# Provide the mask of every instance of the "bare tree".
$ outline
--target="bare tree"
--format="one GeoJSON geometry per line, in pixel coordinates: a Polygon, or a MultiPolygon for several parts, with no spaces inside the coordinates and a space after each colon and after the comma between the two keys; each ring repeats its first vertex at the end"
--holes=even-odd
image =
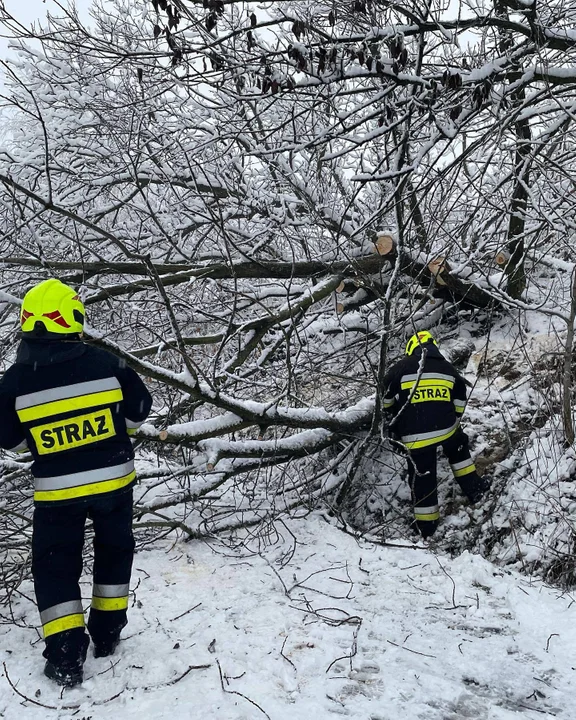
{"type": "MultiPolygon", "coordinates": [[[[13,357],[19,300],[29,285],[52,274],[80,287],[90,315],[89,340],[115,352],[149,379],[156,398],[155,419],[137,436],[142,492],[137,516],[144,527],[176,528],[193,536],[252,526],[269,527],[275,517],[296,507],[310,507],[352,481],[365,458],[380,453],[384,424],[378,401],[381,374],[413,328],[439,326],[444,337],[456,334],[464,309],[489,322],[493,309],[534,310],[570,323],[570,288],[559,270],[572,267],[574,119],[576,104],[575,39],[570,31],[570,11],[561,3],[471,3],[451,18],[442,2],[391,4],[375,0],[255,4],[233,0],[115,0],[94,8],[90,28],[65,6],[42,27],[26,28],[3,9],[2,23],[19,54],[5,65],[7,81],[2,100],[5,135],[0,151],[1,294],[0,319],[4,360],[13,357]],[[552,268],[560,274],[543,285],[539,279],[552,268]]],[[[3,472],[23,478],[25,460],[6,459],[3,472]]]]}

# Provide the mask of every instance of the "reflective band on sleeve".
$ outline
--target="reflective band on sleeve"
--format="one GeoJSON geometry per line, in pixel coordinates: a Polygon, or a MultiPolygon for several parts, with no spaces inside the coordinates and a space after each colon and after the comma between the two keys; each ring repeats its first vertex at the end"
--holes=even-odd
{"type": "Polygon", "coordinates": [[[93,584],[93,596],[103,598],[116,598],[128,596],[129,590],[129,584],[124,584],[111,585],[105,584],[93,584]]]}
{"type": "Polygon", "coordinates": [[[105,597],[93,597],[92,599],[91,608],[102,611],[114,611],[127,609],[128,605],[128,596],[124,597],[115,597],[111,598],[105,597]]]}
{"type": "Polygon", "coordinates": [[[439,505],[434,506],[420,507],[414,507],[414,516],[417,521],[431,521],[438,520],[440,516],[439,513],[439,505]]]}
{"type": "Polygon", "coordinates": [[[463,401],[454,399],[453,402],[455,410],[458,413],[463,413],[465,409],[466,405],[466,401],[463,401]]]}
{"type": "Polygon", "coordinates": [[[10,452],[21,453],[19,452],[24,452],[29,449],[28,448],[27,440],[25,438],[23,441],[14,447],[9,449],[10,452]]]}
{"type": "Polygon", "coordinates": [[[142,425],[144,421],[138,422],[132,421],[127,418],[125,420],[128,435],[134,435],[141,426],[142,425]]]}
{"type": "Polygon", "coordinates": [[[34,501],[54,501],[81,497],[99,494],[122,488],[131,483],[135,478],[133,460],[120,465],[79,473],[62,476],[46,478],[35,478],[35,486],[34,501]]]}
{"type": "Polygon", "coordinates": [[[461,477],[468,474],[472,473],[476,471],[475,465],[473,461],[469,459],[462,462],[456,463],[451,465],[454,477],[461,477]]]}
{"type": "Polygon", "coordinates": [[[18,411],[18,416],[21,422],[28,422],[45,418],[51,416],[120,402],[124,399],[121,389],[97,393],[93,393],[48,403],[18,411]]]}
{"type": "Polygon", "coordinates": [[[424,433],[402,436],[401,440],[405,444],[408,449],[415,449],[442,442],[452,436],[456,431],[460,424],[458,420],[451,428],[424,433]]]}
{"type": "Polygon", "coordinates": [[[383,402],[383,406],[384,408],[388,408],[393,406],[395,402],[395,397],[390,397],[392,398],[384,398],[382,402],[383,402]]]}
{"type": "Polygon", "coordinates": [[[84,627],[85,624],[84,619],[84,615],[76,614],[74,615],[70,615],[53,621],[43,626],[43,630],[44,638],[46,638],[57,633],[76,628],[84,627]]]}

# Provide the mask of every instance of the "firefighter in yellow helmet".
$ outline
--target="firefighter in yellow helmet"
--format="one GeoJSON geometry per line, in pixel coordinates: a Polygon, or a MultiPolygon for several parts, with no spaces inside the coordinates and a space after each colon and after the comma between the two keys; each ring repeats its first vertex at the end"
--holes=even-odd
{"type": "Polygon", "coordinates": [[[392,415],[390,430],[408,452],[408,474],[413,497],[415,525],[424,538],[431,536],[438,526],[439,516],[436,465],[437,448],[441,446],[450,463],[453,474],[470,503],[477,503],[488,488],[488,482],[479,476],[470,455],[467,436],[459,426],[467,399],[465,382],[456,370],[439,352],[436,341],[429,331],[420,331],[411,337],[406,346],[406,356],[392,367],[385,377],[383,385],[384,398],[383,407],[392,415]]]}
{"type": "Polygon", "coordinates": [[[54,278],[34,286],[24,297],[20,315],[22,338],[15,362],[0,379],[0,447],[17,452],[28,449],[33,457],[32,473],[35,481],[32,551],[32,568],[35,591],[45,642],[45,674],[63,686],[73,686],[83,681],[83,667],[89,643],[79,585],[86,519],[92,518],[94,531],[94,562],[92,598],[87,628],[93,642],[96,658],[114,653],[126,620],[134,542],[132,534],[132,488],[135,482],[134,455],[129,435],[139,427],[150,411],[151,397],[139,376],[114,355],[83,343],[81,336],[86,311],[76,291],[54,278]]]}

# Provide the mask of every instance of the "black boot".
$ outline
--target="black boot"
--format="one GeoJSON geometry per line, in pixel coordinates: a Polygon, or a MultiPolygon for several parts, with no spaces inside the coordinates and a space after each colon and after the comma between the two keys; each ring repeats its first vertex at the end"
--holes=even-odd
{"type": "Polygon", "coordinates": [[[485,477],[478,477],[476,481],[470,488],[466,493],[467,498],[472,505],[479,502],[487,491],[490,490],[491,484],[489,479],[485,477]]]}
{"type": "Polygon", "coordinates": [[[120,637],[116,636],[97,643],[95,641],[93,652],[95,658],[105,657],[113,655],[120,641],[120,637]]]}
{"type": "Polygon", "coordinates": [[[414,525],[420,535],[423,539],[427,539],[433,535],[437,529],[438,525],[438,520],[415,520],[414,525]]]}
{"type": "Polygon", "coordinates": [[[44,675],[64,687],[73,687],[83,682],[83,665],[86,658],[89,642],[89,638],[82,629],[71,630],[49,637],[43,654],[47,659],[44,670],[44,675]]]}
{"type": "Polygon", "coordinates": [[[57,666],[48,661],[45,664],[44,672],[45,676],[54,681],[58,684],[65,687],[73,687],[82,683],[83,681],[83,670],[82,666],[77,665],[61,665],[57,666]]]}

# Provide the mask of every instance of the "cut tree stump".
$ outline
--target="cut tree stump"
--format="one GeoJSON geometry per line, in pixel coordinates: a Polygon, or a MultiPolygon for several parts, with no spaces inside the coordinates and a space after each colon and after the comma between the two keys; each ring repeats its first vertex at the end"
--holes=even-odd
{"type": "Polygon", "coordinates": [[[446,258],[439,256],[428,263],[428,268],[431,274],[436,280],[437,284],[447,286],[449,282],[443,277],[445,273],[450,273],[450,267],[446,259],[446,258]]]}
{"type": "Polygon", "coordinates": [[[379,233],[374,243],[377,253],[382,256],[395,255],[396,253],[396,247],[394,239],[392,235],[388,233],[379,233]]]}
{"type": "Polygon", "coordinates": [[[497,266],[503,267],[507,265],[511,257],[509,252],[505,249],[502,249],[496,254],[495,259],[497,266]]]}

